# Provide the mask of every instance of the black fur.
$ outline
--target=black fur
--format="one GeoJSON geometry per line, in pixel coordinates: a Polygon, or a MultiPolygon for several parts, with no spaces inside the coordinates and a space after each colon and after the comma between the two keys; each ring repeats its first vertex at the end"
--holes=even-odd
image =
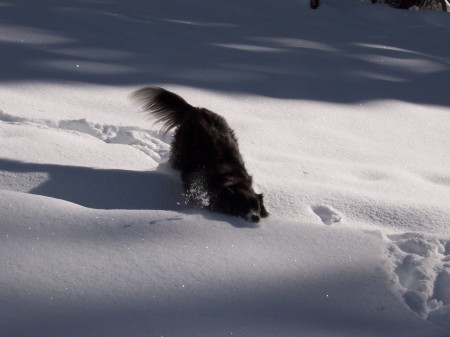
{"type": "Polygon", "coordinates": [[[181,171],[181,177],[187,198],[211,210],[241,217],[252,222],[258,222],[261,218],[269,215],[264,206],[262,194],[256,194],[252,187],[252,177],[248,174],[238,147],[238,142],[233,130],[229,126],[224,118],[213,112],[203,108],[197,108],[192,106],[179,96],[162,88],[152,87],[147,87],[133,93],[132,97],[143,105],[143,109],[158,118],[157,122],[163,122],[162,129],[166,132],[173,128],[176,128],[171,146],[170,162],[174,168],[181,171]]]}
{"type": "Polygon", "coordinates": [[[310,0],[310,6],[312,9],[316,9],[318,8],[320,4],[319,0],[310,0]]]}

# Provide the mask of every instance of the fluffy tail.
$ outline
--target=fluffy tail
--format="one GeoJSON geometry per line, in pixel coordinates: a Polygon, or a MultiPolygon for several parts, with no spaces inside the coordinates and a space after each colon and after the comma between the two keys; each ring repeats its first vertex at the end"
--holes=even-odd
{"type": "Polygon", "coordinates": [[[156,117],[158,122],[163,122],[162,129],[166,132],[182,123],[189,113],[195,110],[195,108],[189,104],[181,97],[171,92],[159,87],[146,87],[136,91],[131,94],[131,98],[139,104],[140,104],[143,109],[156,117]]]}

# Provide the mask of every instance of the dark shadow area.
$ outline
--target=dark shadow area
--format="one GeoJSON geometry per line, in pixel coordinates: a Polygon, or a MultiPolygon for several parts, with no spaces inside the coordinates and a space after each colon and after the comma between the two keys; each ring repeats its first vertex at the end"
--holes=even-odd
{"type": "MultiPolygon", "coordinates": [[[[17,301],[8,310],[13,315],[12,319],[0,321],[0,328],[5,336],[37,337],[114,336],[171,336],[182,337],[231,335],[250,337],[273,336],[323,336],[344,337],[349,336],[370,337],[393,336],[424,337],[449,337],[447,333],[430,325],[418,318],[414,321],[411,317],[412,313],[398,309],[399,304],[394,297],[388,301],[378,301],[371,295],[366,309],[361,311],[361,304],[355,305],[353,297],[357,294],[362,294],[370,280],[355,277],[351,270],[345,270],[346,278],[333,279],[325,278],[315,281],[293,280],[281,275],[270,284],[258,282],[254,279],[249,279],[247,284],[240,284],[240,289],[235,289],[231,283],[217,289],[205,288],[203,293],[191,296],[185,292],[174,290],[173,296],[163,293],[151,297],[152,289],[148,287],[148,293],[142,293],[140,300],[133,298],[123,298],[119,292],[113,299],[102,298],[79,300],[72,305],[41,301],[17,301]],[[328,291],[339,298],[326,298],[322,290],[328,291]],[[387,312],[388,308],[397,308],[395,313],[387,312]]],[[[381,298],[386,299],[387,294],[382,291],[381,298]]]]}
{"type": "Polygon", "coordinates": [[[0,159],[0,171],[18,173],[42,172],[48,175],[48,179],[37,187],[32,189],[29,193],[69,201],[85,207],[97,209],[142,209],[165,210],[180,210],[179,202],[181,198],[181,184],[177,178],[156,171],[142,172],[138,171],[116,170],[97,169],[81,167],[45,164],[26,163],[10,160],[0,159]]]}
{"type": "MultiPolygon", "coordinates": [[[[90,168],[48,164],[28,163],[0,158],[0,172],[12,173],[11,179],[21,180],[20,174],[24,173],[23,179],[30,180],[26,173],[43,173],[49,177],[38,186],[32,189],[27,193],[50,197],[67,201],[86,207],[94,209],[165,210],[173,210],[180,212],[195,214],[201,214],[204,218],[215,221],[223,221],[237,228],[257,228],[257,226],[240,218],[218,213],[214,213],[186,203],[182,193],[182,185],[177,173],[164,164],[160,165],[159,170],[146,172],[138,171],[90,168]]],[[[159,220],[154,220],[148,224],[157,224],[159,220]]]]}
{"type": "Polygon", "coordinates": [[[433,13],[438,20],[428,23],[417,13],[382,10],[380,6],[373,6],[373,20],[362,5],[355,2],[355,9],[348,13],[331,2],[317,11],[310,11],[306,1],[281,0],[275,4],[270,1],[245,2],[221,1],[212,3],[205,0],[185,1],[181,0],[153,1],[132,0],[125,2],[118,0],[89,1],[77,0],[16,0],[4,3],[0,7],[0,54],[2,58],[1,82],[74,82],[113,85],[140,85],[154,83],[189,86],[225,92],[235,92],[273,97],[348,103],[382,99],[393,99],[417,103],[449,106],[448,83],[450,76],[450,49],[443,46],[448,39],[450,26],[444,22],[448,13],[433,13]],[[395,21],[399,15],[411,16],[411,25],[405,27],[395,21]],[[382,15],[389,24],[380,28],[379,23],[382,15]],[[364,15],[359,25],[354,17],[360,14],[364,15]]]}

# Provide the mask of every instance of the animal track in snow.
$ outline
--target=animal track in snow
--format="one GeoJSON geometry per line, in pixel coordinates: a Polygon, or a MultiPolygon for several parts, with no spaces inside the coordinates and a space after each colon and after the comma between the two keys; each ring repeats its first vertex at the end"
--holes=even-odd
{"type": "Polygon", "coordinates": [[[332,208],[328,206],[320,205],[314,205],[316,206],[311,206],[311,210],[320,218],[323,223],[327,225],[331,225],[335,223],[341,222],[342,218],[342,216],[339,212],[332,208]]]}
{"type": "Polygon", "coordinates": [[[389,252],[389,256],[392,263],[394,279],[397,280],[401,296],[408,307],[417,314],[448,330],[450,329],[450,241],[440,239],[426,236],[422,234],[410,233],[394,235],[387,236],[390,243],[389,252]]]}
{"type": "Polygon", "coordinates": [[[430,175],[425,178],[429,179],[432,183],[439,185],[450,187],[450,176],[442,174],[443,175],[439,175],[435,174],[437,175],[430,175]]]}
{"type": "Polygon", "coordinates": [[[118,144],[129,145],[139,150],[157,162],[161,162],[167,155],[170,149],[169,145],[158,138],[158,132],[130,126],[117,126],[91,122],[85,119],[53,121],[44,119],[29,119],[10,115],[0,110],[0,121],[8,123],[39,126],[46,128],[63,130],[91,136],[110,144],[118,144]]]}
{"type": "Polygon", "coordinates": [[[387,174],[383,172],[374,170],[366,170],[358,173],[359,178],[365,181],[374,182],[381,181],[385,180],[390,179],[390,176],[387,174]]]}

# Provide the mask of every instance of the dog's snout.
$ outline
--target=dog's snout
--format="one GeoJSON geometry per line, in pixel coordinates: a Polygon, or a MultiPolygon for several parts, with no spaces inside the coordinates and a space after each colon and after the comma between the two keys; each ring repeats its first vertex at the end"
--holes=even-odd
{"type": "Polygon", "coordinates": [[[260,215],[255,212],[256,211],[252,211],[249,213],[244,217],[245,219],[246,220],[250,222],[259,222],[260,220],[260,215]]]}

